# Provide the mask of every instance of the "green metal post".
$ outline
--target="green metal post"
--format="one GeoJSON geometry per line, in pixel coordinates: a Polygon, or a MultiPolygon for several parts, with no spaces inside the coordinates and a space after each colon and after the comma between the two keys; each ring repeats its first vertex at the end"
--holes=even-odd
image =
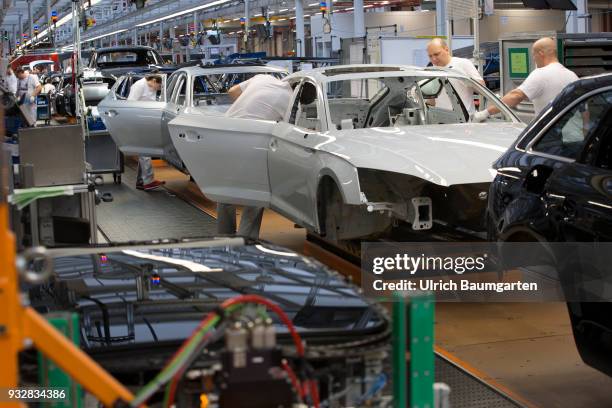
{"type": "Polygon", "coordinates": [[[433,392],[434,380],[435,361],[434,352],[434,322],[435,316],[434,312],[435,308],[434,296],[430,293],[422,293],[411,298],[410,308],[410,408],[434,408],[434,390],[433,392]]]}
{"type": "Polygon", "coordinates": [[[408,388],[407,375],[407,361],[406,349],[407,351],[406,309],[405,298],[397,293],[393,302],[392,315],[392,344],[393,390],[393,402],[395,408],[407,408],[407,392],[408,388]]]}
{"type": "MultiPolygon", "coordinates": [[[[53,362],[46,358],[38,352],[39,380],[40,387],[51,388],[61,388],[66,390],[66,399],[45,403],[44,407],[55,408],[83,408],[83,392],[81,386],[77,383],[69,376],[56,366],[53,362]]],[[[46,315],[48,321],[68,338],[76,345],[80,344],[78,314],[74,313],[55,313],[46,315]]]]}

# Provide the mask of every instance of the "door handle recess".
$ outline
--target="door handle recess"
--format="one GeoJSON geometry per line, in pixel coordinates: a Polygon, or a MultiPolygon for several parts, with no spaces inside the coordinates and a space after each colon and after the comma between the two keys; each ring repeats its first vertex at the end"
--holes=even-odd
{"type": "Polygon", "coordinates": [[[105,115],[109,117],[117,116],[118,114],[118,112],[116,110],[110,109],[109,110],[105,112],[105,115]]]}
{"type": "Polygon", "coordinates": [[[278,141],[274,139],[270,142],[269,146],[272,151],[276,151],[278,145],[278,141]]]}
{"type": "MultiPolygon", "coordinates": [[[[183,137],[187,140],[190,141],[197,141],[203,139],[203,136],[197,132],[191,131],[186,131],[183,137]]],[[[180,137],[181,137],[180,133],[179,136],[180,137]]]]}

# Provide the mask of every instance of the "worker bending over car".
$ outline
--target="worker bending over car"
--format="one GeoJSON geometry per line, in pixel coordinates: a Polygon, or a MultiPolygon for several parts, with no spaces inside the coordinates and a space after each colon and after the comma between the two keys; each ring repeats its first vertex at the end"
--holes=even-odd
{"type": "MultiPolygon", "coordinates": [[[[545,37],[538,40],[533,44],[532,51],[536,65],[536,69],[532,71],[522,84],[502,97],[502,102],[513,108],[523,101],[528,99],[533,103],[536,116],[569,84],[579,79],[576,74],[565,67],[558,61],[556,44],[555,40],[549,37],[545,37]]],[[[481,122],[485,120],[490,116],[499,112],[499,109],[494,106],[490,106],[486,109],[474,114],[472,120],[476,122],[481,122]]]]}
{"type": "MultiPolygon", "coordinates": [[[[230,88],[228,93],[233,103],[226,113],[226,117],[277,121],[281,121],[290,103],[293,92],[289,84],[270,75],[261,74],[230,88]]],[[[238,235],[258,239],[264,208],[245,206],[243,210],[238,235]]],[[[218,216],[217,223],[217,229],[220,234],[236,234],[236,209],[234,205],[219,203],[217,209],[218,216]]]]}
{"type": "MultiPolygon", "coordinates": [[[[485,82],[472,62],[468,59],[451,56],[449,48],[446,42],[440,38],[435,38],[427,44],[427,51],[430,61],[434,66],[452,69],[457,71],[469,77],[484,86],[485,82]]],[[[470,114],[475,112],[474,98],[473,95],[474,90],[463,81],[453,80],[451,77],[450,81],[459,96],[465,107],[470,114]]],[[[436,107],[452,110],[452,103],[444,92],[436,101],[436,107]]]]}
{"type": "MultiPolygon", "coordinates": [[[[162,82],[161,76],[157,75],[148,75],[137,81],[130,87],[130,91],[127,100],[138,101],[157,101],[157,92],[161,90],[162,82]]],[[[138,164],[136,188],[141,190],[148,191],[154,190],[164,185],[166,182],[154,180],[154,173],[151,158],[144,156],[139,156],[138,164]]]]}

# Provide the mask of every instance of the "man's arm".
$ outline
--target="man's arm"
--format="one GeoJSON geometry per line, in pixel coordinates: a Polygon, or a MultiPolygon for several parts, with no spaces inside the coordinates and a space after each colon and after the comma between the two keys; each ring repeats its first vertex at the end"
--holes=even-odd
{"type": "MultiPolygon", "coordinates": [[[[526,94],[521,90],[517,88],[507,93],[501,100],[503,103],[510,107],[516,107],[519,103],[527,98],[526,94]]],[[[487,109],[474,113],[472,117],[472,122],[482,122],[486,120],[489,116],[499,113],[500,109],[493,105],[490,105],[487,109]]]]}
{"type": "MultiPolygon", "coordinates": [[[[526,99],[528,99],[524,92],[517,88],[509,92],[505,95],[501,99],[503,103],[512,108],[516,107],[520,103],[526,99]]],[[[486,108],[490,115],[493,115],[500,112],[500,111],[496,106],[492,105],[486,108]]]]}
{"type": "Polygon", "coordinates": [[[240,86],[240,84],[238,84],[233,86],[229,89],[228,93],[233,102],[234,101],[242,94],[242,90],[240,86]]]}

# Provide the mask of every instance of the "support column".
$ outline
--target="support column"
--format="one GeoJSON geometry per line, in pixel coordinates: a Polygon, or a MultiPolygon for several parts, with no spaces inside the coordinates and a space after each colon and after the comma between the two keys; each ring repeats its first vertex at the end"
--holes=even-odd
{"type": "Polygon", "coordinates": [[[296,27],[296,49],[297,57],[305,57],[305,38],[304,17],[303,0],[296,0],[295,3],[296,11],[295,9],[296,17],[295,21],[296,27]]]}
{"type": "Polygon", "coordinates": [[[33,41],[33,25],[34,25],[32,17],[31,1],[29,1],[27,2],[28,8],[28,15],[29,33],[29,37],[30,41],[33,41]]]}
{"type": "Polygon", "coordinates": [[[22,44],[24,43],[23,38],[23,29],[22,14],[19,14],[19,16],[18,21],[19,19],[18,27],[17,40],[21,41],[20,42],[20,44],[22,44]]]}
{"type": "Polygon", "coordinates": [[[354,0],[354,11],[353,9],[354,17],[354,37],[364,37],[366,34],[364,14],[364,0],[354,0]]]}
{"type": "Polygon", "coordinates": [[[136,27],[133,32],[132,39],[132,45],[137,45],[137,40],[138,32],[137,34],[138,28],[136,27]]]}
{"type": "Polygon", "coordinates": [[[566,18],[567,22],[566,27],[566,33],[586,33],[590,32],[590,27],[588,15],[588,0],[573,0],[573,3],[576,5],[577,9],[576,11],[566,11],[566,18]]]}
{"type": "MultiPolygon", "coordinates": [[[[189,47],[190,41],[188,41],[185,50],[185,62],[189,62],[190,58],[190,51],[189,47]]],[[[187,35],[188,37],[189,33],[189,20],[186,20],[185,25],[185,32],[187,35]]]]}
{"type": "Polygon", "coordinates": [[[436,35],[441,36],[446,36],[446,0],[436,0],[436,35]]]}
{"type": "MultiPolygon", "coordinates": [[[[173,40],[172,41],[174,44],[175,39],[175,35],[174,22],[170,22],[169,34],[169,38],[173,40]]],[[[174,50],[174,45],[173,43],[172,45],[171,52],[172,58],[172,62],[176,64],[176,60],[174,50]]]]}
{"type": "Polygon", "coordinates": [[[244,46],[245,52],[248,52],[248,40],[250,24],[250,15],[249,4],[249,0],[244,0],[245,9],[244,16],[245,20],[243,42],[244,40],[244,46]]]}
{"type": "Polygon", "coordinates": [[[50,41],[51,39],[51,34],[52,36],[51,29],[52,25],[51,16],[51,0],[46,0],[46,10],[47,16],[46,14],[47,27],[47,31],[50,41]]]}
{"type": "Polygon", "coordinates": [[[160,53],[163,49],[163,21],[160,21],[159,26],[159,32],[158,39],[160,53]]]}

